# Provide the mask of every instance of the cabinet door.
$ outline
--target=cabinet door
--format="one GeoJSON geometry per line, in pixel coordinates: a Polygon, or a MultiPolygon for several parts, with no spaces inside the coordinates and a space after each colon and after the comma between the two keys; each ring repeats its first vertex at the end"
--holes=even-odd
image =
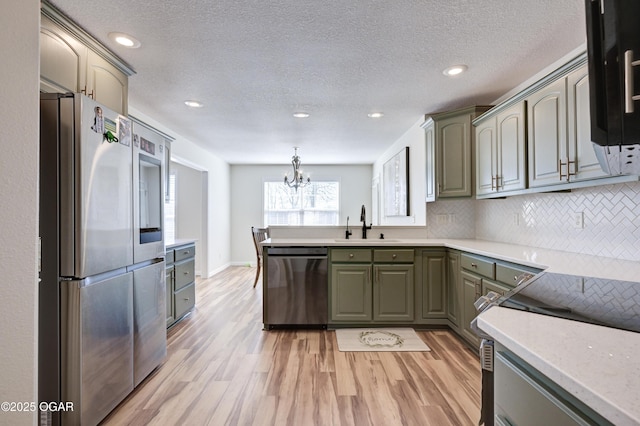
{"type": "Polygon", "coordinates": [[[482,123],[476,127],[476,191],[478,195],[491,193],[496,191],[496,182],[498,174],[497,161],[496,120],[493,118],[482,123]]]}
{"type": "Polygon", "coordinates": [[[346,321],[367,322],[372,320],[372,299],[371,264],[363,264],[359,265],[355,264],[348,265],[340,264],[332,264],[331,279],[331,321],[346,321]]]}
{"type": "Polygon", "coordinates": [[[453,197],[468,197],[473,194],[472,183],[472,162],[471,117],[468,113],[459,116],[443,119],[436,122],[436,135],[438,155],[438,198],[453,197]]]}
{"type": "Polygon", "coordinates": [[[460,287],[461,283],[460,278],[460,254],[457,252],[449,252],[447,258],[448,265],[447,266],[447,317],[456,330],[459,325],[459,310],[461,294],[460,287]]]}
{"type": "Polygon", "coordinates": [[[127,115],[128,91],[128,79],[126,75],[117,68],[94,52],[89,50],[87,58],[87,94],[93,94],[94,99],[111,109],[123,115],[127,115]]]}
{"type": "Polygon", "coordinates": [[[585,413],[580,408],[591,411],[583,404],[579,404],[572,395],[567,394],[564,390],[548,380],[544,380],[539,372],[524,368],[507,353],[497,350],[494,360],[494,397],[495,417],[503,424],[525,426],[548,425],[560,426],[591,425],[605,425],[610,423],[594,412],[585,413]]]}
{"type": "Polygon", "coordinates": [[[446,297],[447,293],[446,273],[447,267],[447,257],[445,252],[423,252],[422,261],[422,311],[422,319],[439,318],[446,318],[447,314],[447,301],[446,297]]]}
{"type": "Polygon", "coordinates": [[[429,125],[425,127],[425,136],[426,158],[426,202],[431,202],[436,200],[436,180],[435,137],[435,127],[432,120],[429,125]]]}
{"type": "Polygon", "coordinates": [[[461,321],[460,330],[462,337],[474,345],[479,346],[480,340],[478,336],[472,331],[470,324],[473,319],[477,316],[477,312],[473,303],[480,297],[481,293],[482,280],[480,277],[462,270],[460,276],[462,284],[462,298],[461,321]]]}
{"type": "MultiPolygon", "coordinates": [[[[527,100],[528,122],[529,186],[532,187],[553,185],[565,182],[560,180],[560,160],[566,161],[566,79],[560,79],[531,95],[527,100]]],[[[566,165],[563,170],[566,172],[566,165]]]]}
{"type": "Polygon", "coordinates": [[[526,186],[525,120],[525,103],[521,102],[503,111],[497,115],[497,162],[498,168],[496,182],[497,191],[507,191],[524,189],[526,186]]]}
{"type": "Polygon", "coordinates": [[[173,276],[174,268],[175,267],[171,266],[166,269],[166,321],[167,327],[175,322],[174,309],[174,283],[173,276]]]}
{"type": "Polygon", "coordinates": [[[574,162],[568,166],[571,173],[575,173],[569,180],[580,180],[598,178],[608,175],[602,169],[598,161],[591,140],[589,86],[587,64],[567,75],[567,86],[568,94],[567,98],[568,118],[568,159],[574,162]]]}
{"type": "Polygon", "coordinates": [[[397,264],[395,265],[374,265],[373,306],[373,317],[374,321],[414,321],[414,282],[413,265],[405,265],[397,264]]]}
{"type": "Polygon", "coordinates": [[[86,76],[86,59],[88,48],[70,36],[59,26],[46,16],[41,16],[40,39],[40,64],[41,90],[50,93],[80,92],[84,87],[84,83],[86,76]]]}

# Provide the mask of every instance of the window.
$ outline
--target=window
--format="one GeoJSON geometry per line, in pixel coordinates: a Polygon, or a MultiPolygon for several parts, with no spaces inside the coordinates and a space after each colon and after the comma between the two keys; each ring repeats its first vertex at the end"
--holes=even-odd
{"type": "Polygon", "coordinates": [[[264,225],[295,225],[300,226],[323,225],[338,225],[339,213],[339,194],[340,186],[338,181],[313,181],[306,186],[296,190],[285,185],[282,181],[264,181],[264,225]]]}

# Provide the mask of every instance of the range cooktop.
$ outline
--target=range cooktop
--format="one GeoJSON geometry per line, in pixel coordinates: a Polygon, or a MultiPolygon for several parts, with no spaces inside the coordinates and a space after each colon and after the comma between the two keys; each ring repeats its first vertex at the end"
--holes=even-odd
{"type": "Polygon", "coordinates": [[[640,332],[640,282],[622,281],[543,272],[515,288],[498,302],[499,306],[541,314],[636,332],[640,332]]]}

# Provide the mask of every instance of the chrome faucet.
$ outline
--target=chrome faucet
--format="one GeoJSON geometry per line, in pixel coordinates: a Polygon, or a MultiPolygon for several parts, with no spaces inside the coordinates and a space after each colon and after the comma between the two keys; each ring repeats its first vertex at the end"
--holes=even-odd
{"type": "Polygon", "coordinates": [[[348,238],[352,235],[352,231],[349,230],[349,216],[347,216],[347,222],[345,234],[345,239],[350,239],[348,238]]]}
{"type": "Polygon", "coordinates": [[[362,229],[362,239],[366,239],[367,237],[367,231],[368,229],[372,229],[372,225],[366,226],[366,214],[365,205],[362,205],[361,210],[361,216],[360,220],[361,220],[363,224],[362,229]]]}

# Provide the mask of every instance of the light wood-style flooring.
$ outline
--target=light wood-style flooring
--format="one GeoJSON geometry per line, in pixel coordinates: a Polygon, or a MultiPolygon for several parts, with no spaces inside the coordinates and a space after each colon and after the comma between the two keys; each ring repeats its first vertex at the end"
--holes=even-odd
{"type": "Polygon", "coordinates": [[[481,380],[478,357],[449,330],[417,331],[430,348],[431,352],[339,352],[334,331],[306,330],[262,331],[262,288],[252,286],[256,268],[231,267],[211,278],[197,281],[196,308],[192,314],[168,331],[168,354],[166,360],[102,423],[106,425],[343,425],[477,425],[479,420],[481,380]]]}

